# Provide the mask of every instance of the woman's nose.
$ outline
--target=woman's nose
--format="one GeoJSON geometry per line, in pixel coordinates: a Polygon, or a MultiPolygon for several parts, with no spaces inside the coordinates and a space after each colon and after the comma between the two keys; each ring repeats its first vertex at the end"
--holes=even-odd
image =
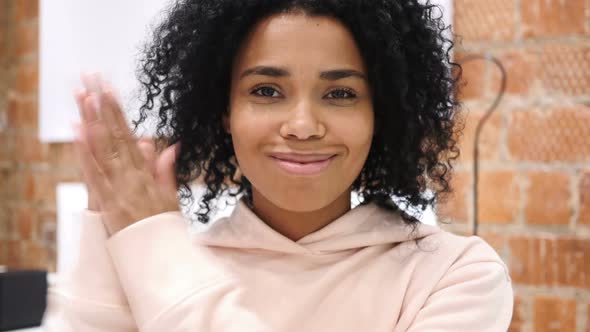
{"type": "Polygon", "coordinates": [[[314,137],[319,139],[325,135],[326,129],[318,117],[318,114],[310,104],[306,102],[301,102],[293,109],[289,111],[288,117],[281,126],[280,133],[282,137],[292,139],[306,140],[314,137]]]}

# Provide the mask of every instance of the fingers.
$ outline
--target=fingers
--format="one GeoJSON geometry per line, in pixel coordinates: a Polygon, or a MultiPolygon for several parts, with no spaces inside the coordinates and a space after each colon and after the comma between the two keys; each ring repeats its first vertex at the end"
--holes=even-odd
{"type": "Polygon", "coordinates": [[[127,166],[132,166],[137,168],[141,167],[142,161],[141,154],[137,148],[127,125],[117,113],[121,112],[119,105],[113,98],[112,94],[107,91],[103,91],[101,98],[102,103],[100,111],[100,114],[105,127],[111,139],[112,147],[121,163],[127,166]]]}
{"type": "Polygon", "coordinates": [[[116,98],[113,90],[108,86],[105,91],[107,98],[108,102],[111,106],[113,111],[114,116],[113,120],[117,123],[118,128],[122,128],[122,135],[125,137],[123,142],[130,154],[133,163],[137,169],[142,169],[145,165],[143,156],[141,152],[137,147],[136,140],[128,126],[128,124],[120,105],[116,98]]]}
{"type": "MultiPolygon", "coordinates": [[[[96,194],[92,187],[88,186],[88,192],[87,209],[91,211],[100,211],[100,208],[96,194]]],[[[78,156],[78,160],[81,160],[81,150],[78,144],[82,144],[79,141],[83,140],[82,135],[82,129],[81,124],[77,123],[73,125],[73,129],[76,134],[75,137],[75,148],[77,152],[78,156]]],[[[88,183],[87,174],[89,170],[82,168],[81,164],[82,178],[84,183],[88,183]]]]}
{"type": "Polygon", "coordinates": [[[142,154],[147,168],[154,178],[156,177],[156,165],[157,153],[156,149],[155,144],[151,139],[147,138],[143,138],[138,141],[138,146],[142,154]]]}
{"type": "MultiPolygon", "coordinates": [[[[101,120],[99,112],[100,106],[100,102],[102,91],[98,82],[98,74],[82,74],[81,79],[85,89],[80,89],[75,92],[75,97],[79,110],[82,121],[81,127],[84,128],[86,144],[88,148],[92,153],[96,160],[103,160],[114,159],[116,152],[113,147],[114,145],[106,128],[101,120]]],[[[111,176],[113,172],[112,166],[103,170],[106,175],[111,176]]]]}
{"type": "Polygon", "coordinates": [[[75,146],[78,153],[82,175],[88,187],[93,189],[93,193],[98,195],[98,200],[102,202],[105,198],[110,196],[109,191],[109,186],[101,172],[89,148],[88,141],[86,137],[85,128],[80,125],[78,136],[75,141],[75,146]]]}
{"type": "Polygon", "coordinates": [[[144,168],[144,159],[136,144],[134,136],[129,128],[125,117],[119,103],[111,86],[98,75],[95,75],[93,82],[87,83],[99,91],[103,105],[105,121],[111,130],[111,135],[114,141],[118,146],[121,152],[126,151],[125,158],[129,157],[134,166],[138,169],[144,168]]]}
{"type": "Polygon", "coordinates": [[[122,166],[119,157],[119,152],[117,149],[109,130],[99,114],[98,106],[99,104],[98,97],[91,93],[86,99],[82,108],[83,116],[85,120],[81,127],[84,129],[85,135],[83,136],[87,145],[98,165],[105,175],[112,179],[120,170],[122,166]]]}
{"type": "Polygon", "coordinates": [[[86,89],[88,93],[100,94],[101,92],[100,76],[97,72],[92,74],[82,74],[81,76],[81,80],[86,89]]]}
{"type": "Polygon", "coordinates": [[[134,167],[138,169],[145,169],[144,157],[135,142],[133,135],[128,126],[122,111],[111,87],[103,81],[97,73],[93,75],[83,75],[82,80],[86,89],[75,92],[76,98],[84,124],[88,129],[88,142],[90,150],[94,153],[98,164],[107,176],[112,177],[118,174],[122,175],[120,171],[129,167],[134,167]]]}
{"type": "Polygon", "coordinates": [[[80,115],[80,116],[84,121],[84,115],[82,111],[84,103],[85,98],[89,95],[88,94],[86,90],[80,88],[75,91],[74,94],[76,102],[80,115]]]}

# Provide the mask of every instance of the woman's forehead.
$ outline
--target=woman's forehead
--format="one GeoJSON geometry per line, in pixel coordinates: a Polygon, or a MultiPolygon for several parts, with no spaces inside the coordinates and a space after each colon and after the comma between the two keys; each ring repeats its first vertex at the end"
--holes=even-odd
{"type": "Polygon", "coordinates": [[[317,69],[326,70],[335,67],[346,67],[363,71],[363,61],[352,34],[341,22],[334,18],[323,16],[312,16],[296,13],[298,14],[277,14],[264,19],[257,23],[243,42],[236,58],[236,69],[241,70],[254,66],[265,65],[289,68],[296,73],[298,68],[310,70],[317,69]]]}

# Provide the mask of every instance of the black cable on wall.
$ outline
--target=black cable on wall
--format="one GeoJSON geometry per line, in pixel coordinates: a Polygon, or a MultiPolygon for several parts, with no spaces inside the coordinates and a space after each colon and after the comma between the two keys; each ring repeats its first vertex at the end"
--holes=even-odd
{"type": "Polygon", "coordinates": [[[466,56],[459,61],[460,64],[464,64],[476,60],[482,60],[492,62],[497,66],[501,73],[500,89],[494,101],[483,117],[478,123],[475,132],[473,162],[473,188],[472,186],[473,194],[473,236],[478,234],[478,208],[479,172],[479,142],[482,130],[486,123],[498,106],[505,93],[507,78],[507,73],[501,61],[497,58],[488,53],[484,54],[473,54],[466,56]]]}

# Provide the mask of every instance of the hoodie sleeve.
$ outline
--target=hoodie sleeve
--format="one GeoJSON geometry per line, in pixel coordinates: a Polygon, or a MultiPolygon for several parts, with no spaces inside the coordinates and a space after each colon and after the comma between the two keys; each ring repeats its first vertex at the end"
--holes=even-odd
{"type": "Polygon", "coordinates": [[[200,301],[223,294],[229,284],[223,280],[230,280],[221,274],[214,266],[204,265],[201,254],[195,247],[191,239],[187,221],[180,212],[166,212],[137,222],[116,233],[108,240],[107,247],[140,331],[161,331],[165,330],[184,331],[203,331],[209,329],[195,325],[197,321],[207,321],[203,316],[209,312],[200,301]],[[178,317],[174,316],[180,312],[184,313],[178,317]]]}
{"type": "Polygon", "coordinates": [[[471,237],[478,239],[470,252],[457,260],[439,282],[423,306],[406,332],[446,332],[463,331],[504,332],[508,330],[512,317],[514,297],[508,269],[489,245],[477,237],[471,237]]]}
{"type": "Polygon", "coordinates": [[[137,331],[137,328],[106,247],[108,236],[99,214],[85,210],[77,214],[81,222],[80,247],[79,257],[73,267],[62,275],[58,276],[58,280],[48,288],[47,307],[43,317],[42,326],[44,332],[96,332],[101,331],[126,332],[137,331]]]}

